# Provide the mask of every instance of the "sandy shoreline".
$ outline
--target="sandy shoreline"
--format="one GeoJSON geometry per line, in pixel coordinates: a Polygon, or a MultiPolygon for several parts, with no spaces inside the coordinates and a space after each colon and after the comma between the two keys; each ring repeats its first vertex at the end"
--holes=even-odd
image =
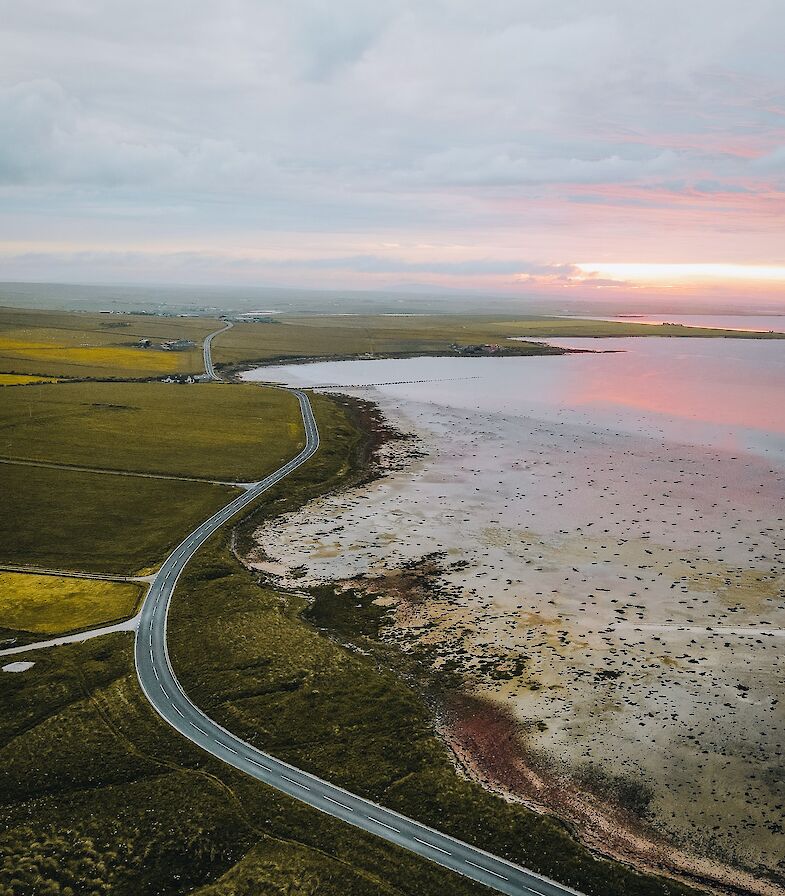
{"type": "Polygon", "coordinates": [[[471,718],[445,709],[440,729],[465,771],[493,789],[565,818],[597,850],[653,870],[757,893],[784,892],[775,870],[782,859],[780,768],[785,724],[776,696],[782,689],[782,666],[777,653],[785,623],[782,602],[782,493],[772,461],[586,425],[577,420],[541,420],[407,401],[367,389],[346,391],[374,400],[395,427],[419,433],[426,457],[401,444],[383,449],[398,454],[387,477],[345,494],[319,499],[302,512],[266,525],[256,536],[270,561],[254,565],[288,583],[287,557],[297,556],[306,569],[296,588],[329,581],[386,591],[393,618],[383,637],[408,652],[427,649],[435,666],[459,670],[466,695],[482,697],[482,718],[501,717],[511,720],[504,763],[480,736],[471,718]],[[400,571],[430,555],[438,557],[424,593],[413,600],[395,589],[400,571]],[[614,797],[602,801],[590,795],[597,789],[614,797]]]}
{"type": "Polygon", "coordinates": [[[511,801],[519,802],[536,812],[554,815],[569,824],[581,841],[600,856],[615,859],[643,871],[665,876],[719,893],[752,893],[764,896],[777,896],[783,892],[783,887],[710,858],[676,847],[654,831],[630,809],[610,800],[597,786],[593,789],[562,776],[539,757],[531,755],[526,748],[526,736],[514,719],[492,704],[470,694],[456,694],[439,720],[438,731],[453,753],[459,770],[489,790],[511,801]]]}

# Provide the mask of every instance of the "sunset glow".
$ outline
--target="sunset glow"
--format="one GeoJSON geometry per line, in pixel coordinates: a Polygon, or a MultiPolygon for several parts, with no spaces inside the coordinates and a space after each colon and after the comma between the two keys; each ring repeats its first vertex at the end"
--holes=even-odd
{"type": "Polygon", "coordinates": [[[346,4],[285,10],[240,0],[230,20],[219,5],[188,14],[166,7],[150,15],[149,33],[126,28],[121,14],[71,4],[52,21],[17,3],[4,26],[0,103],[0,281],[159,283],[418,292],[445,290],[528,299],[677,300],[785,307],[785,119],[782,112],[781,17],[777,4],[736,4],[707,16],[700,5],[679,5],[678,16],[656,3],[642,16],[635,4],[598,0],[598,4],[494,2],[481,12],[465,4],[346,4]]]}
{"type": "Polygon", "coordinates": [[[0,0],[0,494],[0,781],[0,896],[252,896],[265,893],[551,896],[785,896],[785,700],[785,0],[385,0],[381,2],[0,0]]]}
{"type": "Polygon", "coordinates": [[[692,281],[703,282],[720,282],[741,281],[766,282],[776,284],[785,282],[785,266],[700,263],[625,263],[581,262],[574,265],[588,276],[638,283],[665,284],[675,284],[692,281]]]}

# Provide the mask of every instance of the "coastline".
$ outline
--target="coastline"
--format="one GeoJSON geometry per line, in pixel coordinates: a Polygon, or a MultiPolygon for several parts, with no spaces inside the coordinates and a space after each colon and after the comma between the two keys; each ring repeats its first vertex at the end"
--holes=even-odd
{"type": "Polygon", "coordinates": [[[230,363],[218,363],[214,366],[225,378],[240,379],[244,373],[258,369],[331,362],[371,360],[404,360],[418,358],[494,357],[499,358],[557,356],[573,354],[599,354],[606,353],[601,350],[556,346],[544,341],[540,341],[540,337],[514,337],[521,345],[520,350],[514,346],[503,346],[497,351],[473,356],[457,351],[419,349],[415,351],[401,352],[378,352],[371,354],[348,354],[282,356],[230,363]]]}
{"type": "MultiPolygon", "coordinates": [[[[409,660],[415,656],[422,699],[430,706],[433,728],[452,753],[456,769],[491,792],[545,815],[554,815],[568,824],[582,843],[602,856],[623,862],[644,872],[666,875],[683,883],[710,888],[716,892],[749,893],[771,896],[785,892],[781,886],[725,864],[673,846],[622,805],[601,799],[589,788],[578,789],[539,760],[536,751],[528,750],[520,723],[511,716],[507,717],[496,703],[477,698],[472,681],[433,663],[433,655],[388,637],[390,616],[407,614],[407,600],[414,605],[426,600],[440,561],[436,558],[429,565],[400,569],[386,578],[371,574],[321,583],[338,594],[348,591],[364,596],[379,611],[374,633],[380,644],[398,651],[409,660]],[[508,749],[499,751],[498,740],[478,737],[477,726],[472,723],[473,715],[486,719],[488,729],[504,742],[508,749]]],[[[423,455],[422,446],[428,440],[421,431],[402,440],[400,429],[413,430],[403,416],[391,420],[377,403],[341,392],[338,386],[330,390],[349,403],[358,402],[363,406],[364,425],[374,432],[367,435],[374,446],[367,459],[366,473],[340,490],[351,492],[384,478],[394,471],[411,470],[423,455]],[[388,451],[397,444],[404,451],[388,451]]],[[[267,557],[252,553],[241,558],[251,568],[271,578],[277,588],[301,589],[297,583],[286,579],[286,560],[272,564],[267,557]]],[[[343,642],[352,637],[351,626],[337,631],[320,624],[322,630],[343,642]]],[[[354,495],[352,500],[362,500],[362,495],[354,495]]]]}
{"type": "Polygon", "coordinates": [[[628,809],[603,797],[599,789],[580,788],[573,782],[561,776],[526,748],[525,735],[513,716],[469,691],[456,693],[436,720],[439,733],[454,754],[457,768],[489,791],[541,814],[553,814],[569,825],[580,842],[600,856],[628,864],[642,872],[666,876],[683,883],[704,887],[716,893],[758,894],[762,896],[782,896],[783,887],[722,863],[678,847],[659,836],[628,809]]]}

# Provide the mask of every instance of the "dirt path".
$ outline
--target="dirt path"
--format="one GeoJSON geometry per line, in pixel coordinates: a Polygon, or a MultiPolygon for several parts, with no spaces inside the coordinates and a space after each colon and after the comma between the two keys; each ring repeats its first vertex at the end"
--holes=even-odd
{"type": "Polygon", "coordinates": [[[0,564],[0,571],[9,572],[15,572],[36,575],[44,575],[60,577],[88,579],[120,582],[151,583],[155,580],[155,574],[144,576],[128,576],[56,569],[31,566],[11,565],[0,564]]]}
{"type": "Polygon", "coordinates": [[[82,642],[92,638],[116,632],[126,631],[135,632],[138,626],[141,611],[134,616],[128,619],[108,625],[54,638],[0,650],[0,656],[7,656],[26,653],[32,651],[68,644],[82,642]]]}
{"type": "Polygon", "coordinates": [[[215,484],[224,486],[247,487],[249,483],[180,475],[152,473],[96,468],[92,467],[12,458],[0,458],[0,463],[7,464],[52,469],[59,469],[67,471],[142,478],[165,480],[174,480],[215,484]]]}

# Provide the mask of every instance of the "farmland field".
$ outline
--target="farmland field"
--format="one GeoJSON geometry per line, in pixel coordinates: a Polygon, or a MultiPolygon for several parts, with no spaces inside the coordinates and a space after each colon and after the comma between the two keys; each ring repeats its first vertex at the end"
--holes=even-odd
{"type": "Polygon", "coordinates": [[[77,466],[242,481],[262,478],[298,452],[304,443],[297,401],[292,395],[279,389],[260,388],[254,385],[133,383],[71,383],[7,390],[0,411],[0,457],[77,466]]]}
{"type": "Polygon", "coordinates": [[[55,378],[47,377],[42,377],[18,374],[12,374],[0,373],[0,386],[4,386],[27,385],[31,384],[56,382],[55,378]]]}
{"type": "Polygon", "coordinates": [[[201,342],[207,334],[219,328],[221,322],[206,318],[167,318],[142,315],[79,313],[23,310],[2,308],[0,312],[0,371],[17,374],[83,378],[123,378],[142,379],[170,374],[199,373],[202,368],[201,342]],[[163,342],[178,339],[191,340],[195,345],[183,351],[165,351],[159,347],[163,342]],[[138,347],[142,339],[150,340],[150,348],[138,347]]]}
{"type": "Polygon", "coordinates": [[[31,565],[58,569],[125,574],[134,574],[157,564],[185,534],[231,499],[236,490],[207,483],[123,477],[54,469],[0,465],[0,491],[5,496],[6,506],[0,518],[0,562],[12,565],[31,565]]]}
{"type": "Polygon", "coordinates": [[[135,612],[142,593],[141,585],[130,582],[114,582],[46,575],[0,571],[0,627],[43,635],[56,635],[106,624],[128,617],[135,612]]]}

